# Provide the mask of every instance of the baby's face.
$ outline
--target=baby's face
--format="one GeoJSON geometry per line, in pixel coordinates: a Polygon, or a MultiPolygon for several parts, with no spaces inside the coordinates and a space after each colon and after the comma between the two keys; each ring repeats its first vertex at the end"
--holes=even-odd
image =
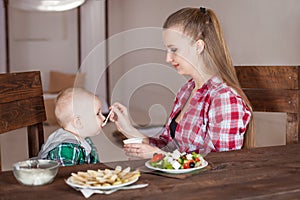
{"type": "Polygon", "coordinates": [[[82,124],[82,128],[80,131],[80,135],[84,136],[85,137],[94,136],[99,134],[102,126],[102,124],[105,119],[101,112],[101,101],[96,97],[89,97],[91,98],[86,98],[84,102],[82,102],[83,108],[85,108],[81,110],[80,119],[82,124]]]}

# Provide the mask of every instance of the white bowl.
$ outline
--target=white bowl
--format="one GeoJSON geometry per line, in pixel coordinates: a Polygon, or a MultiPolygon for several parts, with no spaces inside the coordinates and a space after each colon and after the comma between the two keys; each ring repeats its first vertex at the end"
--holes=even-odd
{"type": "Polygon", "coordinates": [[[144,138],[132,138],[124,140],[123,141],[124,144],[138,143],[142,143],[143,139],[144,138]]]}
{"type": "Polygon", "coordinates": [[[13,173],[18,182],[22,183],[22,184],[31,186],[44,185],[52,182],[54,179],[56,175],[58,170],[59,164],[57,161],[49,160],[45,160],[41,159],[37,160],[32,159],[34,160],[29,160],[18,162],[13,165],[13,173]]]}

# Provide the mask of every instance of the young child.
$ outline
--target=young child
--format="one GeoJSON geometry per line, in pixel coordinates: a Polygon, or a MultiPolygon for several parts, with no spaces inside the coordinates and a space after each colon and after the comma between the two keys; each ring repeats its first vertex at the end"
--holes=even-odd
{"type": "Polygon", "coordinates": [[[51,134],[39,153],[38,158],[43,159],[49,159],[58,161],[63,166],[68,166],[89,163],[98,163],[99,161],[97,150],[93,144],[92,140],[88,137],[99,135],[102,125],[102,124],[105,119],[101,112],[101,100],[93,94],[81,88],[68,88],[59,94],[56,100],[55,111],[55,115],[60,126],[61,127],[51,134]]]}

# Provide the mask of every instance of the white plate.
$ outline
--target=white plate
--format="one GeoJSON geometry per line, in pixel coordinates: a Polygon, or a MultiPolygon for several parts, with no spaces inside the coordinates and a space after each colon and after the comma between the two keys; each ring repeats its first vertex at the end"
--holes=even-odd
{"type": "Polygon", "coordinates": [[[186,173],[197,170],[201,169],[207,166],[208,164],[208,163],[205,159],[201,166],[196,167],[187,169],[177,169],[179,170],[171,169],[166,169],[158,168],[151,166],[150,161],[147,161],[145,164],[146,167],[150,169],[159,171],[167,173],[176,174],[186,173]]]}
{"type": "Polygon", "coordinates": [[[84,186],[72,183],[70,180],[71,177],[69,177],[66,181],[67,184],[72,187],[84,189],[86,188],[91,189],[108,190],[117,188],[129,185],[135,183],[137,180],[138,182],[139,177],[138,177],[131,181],[121,184],[117,185],[105,186],[84,186]]]}

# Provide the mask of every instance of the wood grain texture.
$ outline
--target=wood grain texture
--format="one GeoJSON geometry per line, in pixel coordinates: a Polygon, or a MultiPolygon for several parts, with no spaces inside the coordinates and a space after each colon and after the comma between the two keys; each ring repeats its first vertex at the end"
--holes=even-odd
{"type": "MultiPolygon", "coordinates": [[[[33,71],[29,72],[9,73],[4,74],[0,74],[0,134],[4,133],[24,127],[27,127],[28,143],[29,157],[33,157],[37,155],[44,141],[43,123],[46,119],[46,115],[43,96],[42,85],[41,79],[39,71],[33,71]]],[[[0,171],[1,169],[1,160],[0,162],[0,171]]]]}
{"type": "Polygon", "coordinates": [[[299,66],[235,66],[238,78],[242,88],[247,88],[268,89],[295,89],[295,90],[299,89],[299,66]]]}
{"type": "Polygon", "coordinates": [[[243,90],[251,103],[253,107],[254,111],[271,112],[279,112],[294,113],[298,113],[298,109],[299,105],[298,101],[299,97],[299,91],[285,90],[257,90],[245,89],[243,90]]]}
{"type": "Polygon", "coordinates": [[[8,132],[8,131],[17,129],[19,128],[28,126],[33,125],[46,120],[43,98],[41,95],[40,97],[39,97],[24,99],[7,103],[1,103],[0,106],[0,133],[8,132]]]}
{"type": "Polygon", "coordinates": [[[287,117],[286,132],[286,144],[290,144],[299,143],[299,137],[300,139],[299,132],[299,113],[287,113],[287,117]]]}
{"type": "MultiPolygon", "coordinates": [[[[94,195],[89,199],[108,199],[112,200],[123,199],[147,199],[151,200],[156,199],[200,199],[229,200],[238,199],[249,200],[256,199],[260,200],[269,199],[275,200],[290,199],[299,199],[300,195],[300,145],[298,144],[280,146],[256,148],[251,150],[243,149],[244,150],[208,154],[205,159],[212,164],[212,168],[201,173],[197,173],[184,179],[177,179],[145,173],[142,173],[137,183],[149,183],[148,187],[141,189],[119,191],[109,195],[94,195]]],[[[19,184],[14,177],[12,171],[4,172],[0,172],[0,197],[7,200],[20,199],[26,200],[39,198],[48,200],[55,199],[60,196],[67,200],[75,200],[84,198],[81,193],[68,186],[65,182],[72,172],[110,168],[119,165],[124,168],[128,166],[134,169],[144,166],[146,160],[131,160],[118,162],[84,165],[80,165],[69,167],[60,167],[59,171],[52,184],[36,187],[30,187],[19,184]]]]}
{"type": "Polygon", "coordinates": [[[0,74],[0,103],[12,102],[12,101],[31,98],[34,97],[43,95],[42,86],[40,75],[41,74],[37,71],[32,71],[34,72],[11,73],[7,74],[0,74]]]}
{"type": "Polygon", "coordinates": [[[299,66],[235,66],[236,72],[241,86],[253,107],[253,111],[268,112],[282,112],[287,114],[286,141],[287,144],[298,143],[300,136],[300,90],[299,83],[300,78],[299,73],[300,73],[299,66]]]}
{"type": "Polygon", "coordinates": [[[32,148],[30,148],[28,149],[30,157],[37,156],[42,145],[43,145],[44,141],[44,133],[43,124],[41,121],[40,123],[32,125],[27,127],[28,139],[28,146],[32,148]]]}

